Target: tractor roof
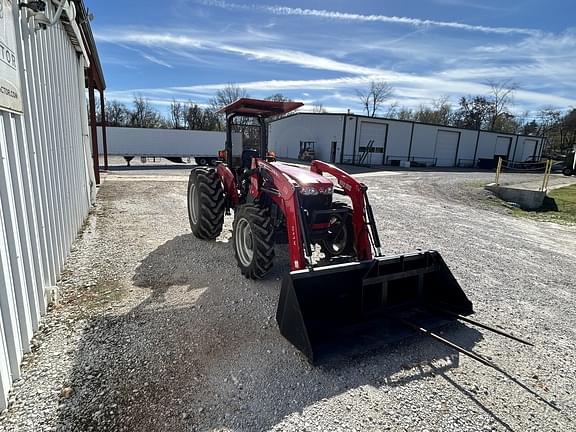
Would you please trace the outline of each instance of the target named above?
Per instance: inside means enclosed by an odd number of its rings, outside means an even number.
[[[303,103],[290,101],[286,102],[245,98],[241,98],[229,105],[224,107],[217,112],[219,113],[234,114],[251,117],[269,117],[288,113],[304,105]]]

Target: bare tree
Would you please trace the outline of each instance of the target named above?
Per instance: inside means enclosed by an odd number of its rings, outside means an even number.
[[[106,101],[105,107],[106,119],[108,126],[117,127],[126,126],[128,123],[130,113],[128,108],[123,104],[115,100],[110,101]]]
[[[407,107],[399,107],[394,113],[394,118],[396,118],[400,120],[414,120],[415,116],[413,110]]]
[[[399,105],[398,101],[394,101],[392,102],[391,102],[385,115],[385,117],[390,118],[394,118],[396,115],[398,108],[399,110]]]
[[[165,123],[160,113],[156,111],[149,101],[141,96],[135,96],[133,103],[134,108],[130,113],[129,123],[131,127],[152,128],[156,128],[165,127]]]
[[[322,103],[320,102],[315,102],[312,106],[312,112],[315,113],[325,113],[327,112]]]
[[[186,128],[192,130],[200,130],[215,131],[222,130],[222,124],[218,115],[210,108],[202,108],[190,101],[187,105],[187,109],[185,118]]]
[[[222,108],[232,103],[241,98],[245,98],[249,96],[246,90],[233,83],[228,83],[226,86],[218,90],[216,94],[210,101],[210,105],[215,112]]]
[[[500,119],[505,118],[503,119],[509,118],[510,114],[508,112],[510,105],[512,105],[514,93],[518,86],[510,80],[498,81],[490,80],[486,83],[490,88],[490,94],[488,99],[491,104],[491,111],[490,129],[495,130]]]
[[[265,100],[275,101],[280,102],[289,102],[292,100],[280,93],[277,93],[265,98]]]
[[[172,128],[177,129],[181,129],[185,128],[186,124],[186,119],[188,108],[186,104],[175,100],[173,100],[170,105],[170,119]]]
[[[203,110],[197,104],[189,103],[188,108],[186,114],[186,125],[188,129],[193,130],[200,130],[204,129],[203,114]]]
[[[391,86],[385,81],[372,81],[367,90],[356,90],[357,96],[368,116],[374,117],[384,102],[392,96],[393,90]]]
[[[420,105],[420,106],[414,113],[414,119],[419,122],[430,123],[444,125],[451,125],[453,117],[452,112],[452,108],[447,96],[445,96],[433,101],[431,106]]]
[[[491,111],[492,113],[491,103],[483,96],[462,96],[459,101],[459,109],[454,114],[454,125],[458,127],[474,129],[482,129],[489,121]]]

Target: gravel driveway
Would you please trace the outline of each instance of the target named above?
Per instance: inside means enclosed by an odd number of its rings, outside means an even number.
[[[231,218],[227,216],[224,233],[217,242],[202,242],[191,235],[186,214],[186,170],[111,172],[98,194],[98,203],[72,253],[60,284],[62,300],[46,317],[31,354],[26,355],[22,378],[12,391],[10,408],[0,416],[0,430],[124,431],[446,431],[566,431],[575,429],[576,305],[573,286],[576,267],[576,227],[518,219],[493,204],[478,186],[492,179],[492,174],[468,172],[358,172],[358,176],[368,185],[386,252],[408,252],[418,247],[438,249],[475,305],[476,319],[523,336],[535,344],[532,348],[458,323],[444,329],[443,336],[487,356],[509,373],[507,377],[420,335],[366,355],[314,368],[279,334],[274,317],[281,275],[288,269],[284,247],[277,247],[278,264],[267,281],[246,281],[237,269],[229,242]],[[529,175],[518,176],[517,181],[535,180]]]

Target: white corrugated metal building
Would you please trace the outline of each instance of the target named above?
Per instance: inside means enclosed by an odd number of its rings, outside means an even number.
[[[82,0],[47,0],[45,10],[41,10],[42,3],[10,0],[0,0],[0,161],[0,409],[5,408],[11,383],[20,376],[19,368],[24,353],[30,351],[30,341],[46,309],[52,287],[56,284],[72,244],[88,213],[95,194],[96,183],[91,146],[86,99],[87,76],[96,77],[103,91],[102,73]]]
[[[525,161],[529,159],[539,159],[542,152],[543,142],[541,137],[529,136],[474,130],[431,124],[383,118],[375,118],[352,114],[312,113],[298,113],[272,121],[269,126],[269,147],[281,158],[297,158],[301,142],[305,147],[314,143],[316,158],[330,162],[374,165],[408,165],[448,167],[470,167],[478,165],[479,160],[493,160],[497,155],[512,161]]]

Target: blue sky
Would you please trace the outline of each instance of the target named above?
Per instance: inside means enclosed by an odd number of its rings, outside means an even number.
[[[147,0],[87,0],[86,4],[95,15],[92,25],[108,85],[107,98],[129,103],[137,93],[165,110],[172,99],[206,104],[217,89],[231,82],[246,88],[251,97],[265,97],[277,92],[309,104],[320,103],[329,111],[362,112],[354,90],[366,88],[371,80],[387,80],[394,88],[393,100],[401,106],[414,107],[447,96],[455,105],[460,95],[487,94],[487,80],[513,80],[518,86],[515,96],[515,111],[535,111],[544,106],[563,108],[576,107],[576,4],[575,0],[554,1],[520,0],[340,1],[275,1],[243,2],[232,0],[166,0],[162,2]]]

